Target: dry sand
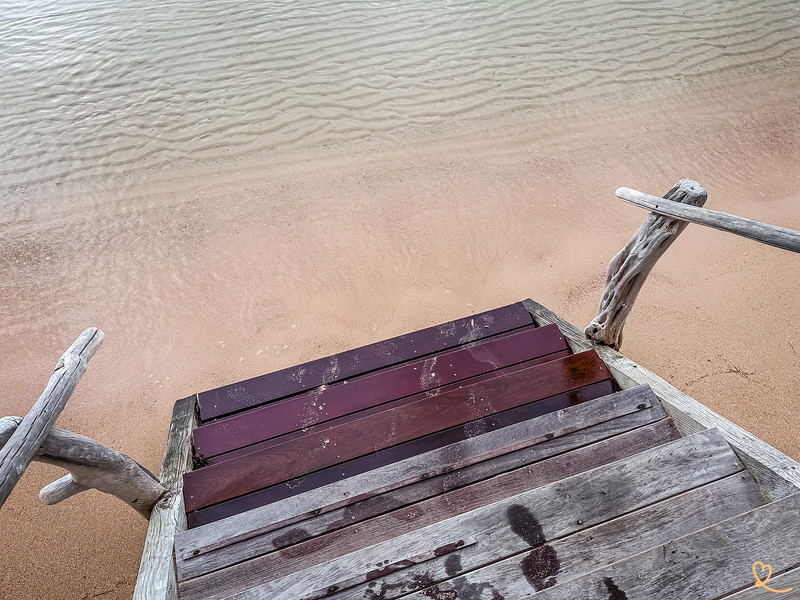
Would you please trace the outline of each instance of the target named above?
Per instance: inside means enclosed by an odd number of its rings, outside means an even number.
[[[531,296],[581,327],[593,317],[602,290],[606,264],[636,230],[645,213],[613,198],[618,185],[661,194],[682,176],[698,179],[709,191],[708,206],[800,230],[800,79],[793,71],[645,101],[596,107],[448,138],[325,156],[286,156],[266,164],[164,175],[145,184],[78,198],[44,199],[4,222],[0,253],[8,284],[2,292],[3,413],[24,414],[41,391],[58,357],[84,327],[96,324],[107,336],[57,426],[89,435],[131,455],[154,471],[159,467],[173,401],[183,396]],[[692,225],[665,255],[646,284],[626,328],[623,351],[691,395],[795,458],[799,458],[800,268],[799,256]],[[38,505],[37,491],[62,473],[34,463],[0,513],[0,534],[5,546],[0,563],[0,588],[6,598],[125,598],[131,595],[147,524],[133,510],[102,494],[89,491],[52,508]]]

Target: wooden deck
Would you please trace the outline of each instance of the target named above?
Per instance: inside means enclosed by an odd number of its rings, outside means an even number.
[[[780,597],[756,583],[778,590],[795,588],[781,597],[800,597],[800,500],[797,464],[723,419],[712,419],[669,385],[609,348],[591,348],[576,330],[539,305],[526,301],[198,395],[199,426],[193,430],[194,468],[182,477],[187,529],[176,533],[174,547],[176,589],[181,599],[261,598],[275,600],[432,598],[442,600],[507,600],[529,597],[583,599],[759,598]]]

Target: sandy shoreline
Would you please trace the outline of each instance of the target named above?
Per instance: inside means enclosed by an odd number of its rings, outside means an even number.
[[[800,77],[791,71],[645,101],[606,106],[396,147],[190,173],[171,173],[138,186],[106,191],[86,208],[86,197],[47,199],[4,222],[0,254],[7,271],[0,344],[8,364],[0,374],[6,414],[24,414],[40,392],[58,357],[84,327],[97,324],[108,336],[58,424],[127,452],[152,470],[158,471],[173,401],[189,394],[531,296],[581,327],[595,314],[607,263],[637,229],[645,213],[614,199],[613,190],[622,185],[661,194],[681,177],[694,177],[709,190],[708,206],[800,230]],[[800,458],[798,418],[800,379],[800,263],[795,255],[692,225],[669,250],[647,282],[626,328],[623,352],[794,458]],[[127,598],[132,592],[146,525],[130,508],[93,491],[50,508],[38,505],[37,491],[62,473],[38,463],[31,468],[0,513],[0,534],[8,543],[0,563],[0,584],[9,598]]]

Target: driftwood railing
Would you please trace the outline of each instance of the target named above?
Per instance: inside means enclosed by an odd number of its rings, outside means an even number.
[[[151,473],[131,458],[84,436],[52,428],[86,369],[88,362],[102,342],[104,335],[98,328],[89,328],[83,332],[59,360],[44,392],[24,418],[8,417],[0,419],[0,508],[5,501],[31,461],[35,460],[63,467],[70,472],[41,490],[40,499],[45,504],[54,504],[88,489],[94,489],[117,496],[147,518],[156,502],[164,495],[165,489]]]
[[[662,198],[657,197],[624,187],[618,189],[616,194],[620,199],[651,211],[638,231],[628,243],[609,263],[606,284],[597,314],[584,331],[585,336],[592,342],[620,349],[623,327],[644,282],[658,259],[690,222],[729,232],[766,244],[800,253],[800,232],[725,213],[702,208],[708,195],[698,182],[688,179],[682,179]]]

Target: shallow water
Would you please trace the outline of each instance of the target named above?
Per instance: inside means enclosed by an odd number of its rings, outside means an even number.
[[[107,336],[58,423],[128,453],[157,472],[174,400],[193,393],[532,296],[580,326],[595,314],[607,262],[638,227],[644,215],[612,197],[621,185],[661,194],[682,177],[694,177],[710,190],[708,206],[800,229],[800,9],[797,2],[387,2],[0,2],[0,377],[0,414],[26,414],[61,353],[85,326],[100,326]],[[798,262],[795,256],[692,225],[658,263],[626,327],[625,353],[794,457],[800,457],[800,397]],[[130,598],[145,532],[144,520],[111,497],[88,491],[51,508],[38,504],[37,490],[64,473],[35,463],[0,512],[0,538],[8,544],[0,560],[0,588],[12,598]]]
[[[190,164],[215,163],[242,156],[281,155],[303,149],[337,147],[390,140],[397,142],[512,117],[535,116],[573,102],[608,97],[632,98],[689,85],[699,78],[722,77],[795,63],[800,59],[800,6],[795,0],[618,2],[509,0],[482,2],[460,0],[380,2],[328,0],[289,2],[177,2],[123,1],[65,2],[0,2],[0,131],[0,187],[126,175]]]

